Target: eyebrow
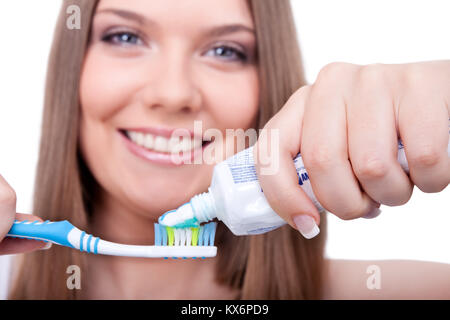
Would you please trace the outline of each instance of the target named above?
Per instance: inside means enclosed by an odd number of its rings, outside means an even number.
[[[104,13],[108,13],[113,14],[120,17],[128,20],[132,20],[142,26],[146,25],[155,27],[157,24],[156,22],[144,16],[134,12],[120,9],[106,8],[107,9],[102,9],[96,12],[96,14]],[[250,27],[241,24],[232,24],[215,27],[206,30],[205,35],[211,37],[216,37],[239,32],[248,32],[255,36],[255,30]]]

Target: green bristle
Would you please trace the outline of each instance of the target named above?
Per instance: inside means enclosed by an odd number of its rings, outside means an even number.
[[[199,228],[200,227],[194,227],[196,228],[191,228],[192,232],[192,236],[191,240],[192,238],[191,244],[192,242],[192,246],[197,246],[198,242]]]
[[[169,246],[173,246],[174,244],[174,229],[171,227],[166,227],[167,232],[168,244]]]

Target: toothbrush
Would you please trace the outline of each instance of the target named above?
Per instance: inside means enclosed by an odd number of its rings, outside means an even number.
[[[214,240],[216,227],[216,223],[209,223],[196,228],[178,228],[166,227],[159,224],[155,223],[155,245],[151,246],[139,245],[130,245],[122,244],[106,241],[88,234],[74,226],[67,220],[53,222],[48,220],[44,222],[24,220],[24,221],[15,220],[13,225],[6,236],[39,240],[49,242],[79,250],[83,252],[98,254],[120,256],[152,258],[203,258],[216,256],[217,249],[214,245]]]

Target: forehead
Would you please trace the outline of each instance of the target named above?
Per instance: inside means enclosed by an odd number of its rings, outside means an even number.
[[[194,25],[216,25],[234,23],[245,23],[248,27],[253,27],[253,21],[251,13],[246,0],[149,0],[100,0],[96,10],[99,11],[106,9],[118,9],[132,11],[152,20],[158,21],[161,25],[179,27],[191,27]]]

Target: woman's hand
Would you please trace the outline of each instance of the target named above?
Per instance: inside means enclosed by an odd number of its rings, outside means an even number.
[[[42,221],[39,217],[27,214],[20,214],[16,213],[16,195],[14,190],[9,185],[4,178],[0,174],[0,255],[30,252],[45,247],[46,243],[42,241],[5,237],[5,236],[11,228],[15,219],[20,220],[26,220],[33,221],[37,220]]]
[[[363,66],[344,63],[331,63],[321,70],[314,84],[302,87],[293,94],[282,109],[267,123],[255,146],[254,153],[259,180],[269,203],[279,215],[308,238],[317,235],[320,217],[317,209],[299,186],[296,171],[292,160],[300,151],[316,198],[326,210],[344,220],[375,215],[380,204],[395,206],[404,204],[410,199],[414,184],[425,193],[441,192],[450,182],[450,159],[448,155],[450,104],[450,60],[397,65],[385,65],[379,64]],[[266,154],[274,161],[278,156],[279,168],[276,174],[266,175],[261,173],[262,167],[257,158],[260,154]],[[398,137],[403,142],[410,173],[406,174],[397,161]],[[270,132],[273,128],[279,130],[278,150],[274,146]]]

